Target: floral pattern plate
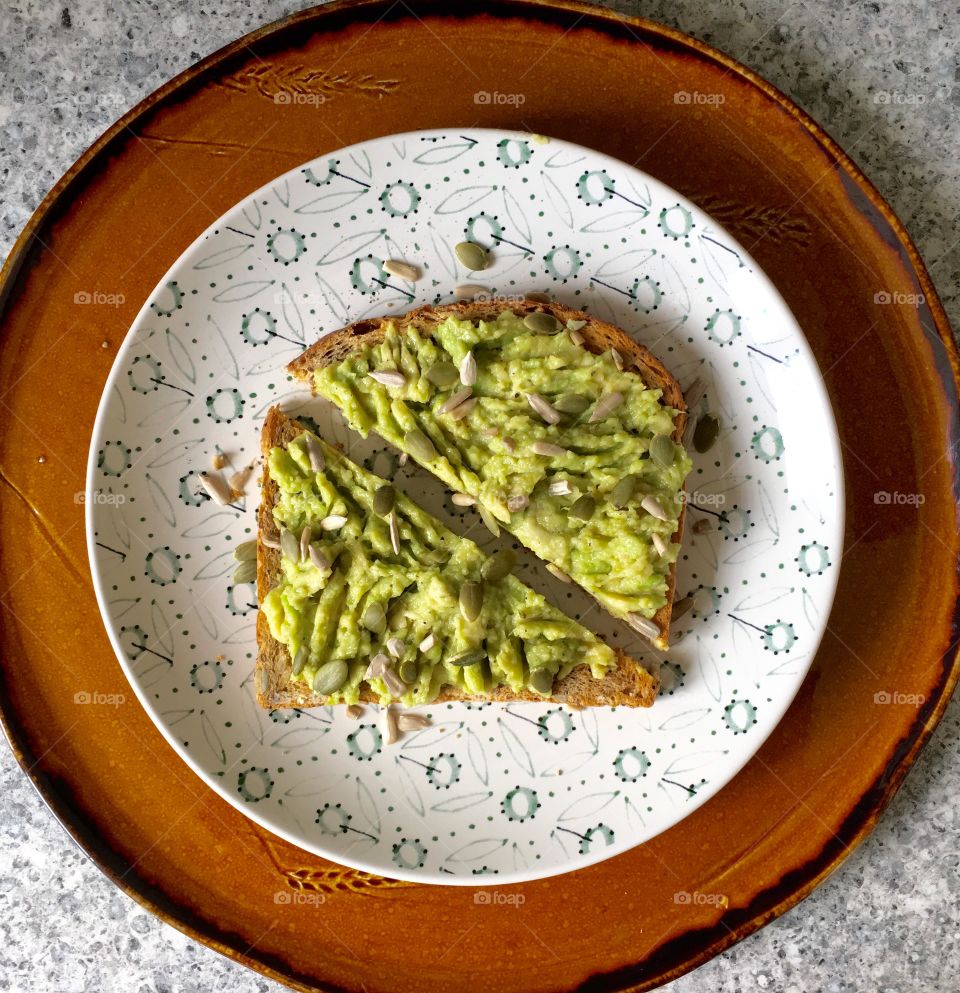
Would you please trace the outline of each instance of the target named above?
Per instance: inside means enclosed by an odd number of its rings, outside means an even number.
[[[558,874],[616,855],[671,827],[725,785],[757,750],[788,708],[818,648],[835,590],[843,533],[843,483],[836,428],[818,368],[789,308],[746,252],[704,212],[647,174],[587,148],[528,134],[473,129],[400,134],[363,142],[289,172],[227,212],[177,260],[139,314],[112,368],[96,420],[88,465],[87,532],[95,588],[108,634],[133,689],[168,742],[212,788],[259,824],[311,852],[360,869],[421,882],[470,884],[491,873],[506,883]],[[664,360],[686,389],[698,378],[706,388],[702,408],[720,419],[719,440],[694,460],[677,592],[694,603],[674,624],[672,649],[662,656],[525,557],[520,576],[600,633],[661,670],[663,689],[654,708],[569,710],[550,704],[445,704],[426,708],[433,726],[384,746],[374,706],[355,722],[336,709],[264,711],[253,700],[256,598],[253,584],[232,585],[233,548],[256,533],[257,473],[234,506],[216,506],[197,481],[219,453],[229,474],[257,458],[261,421],[271,404],[316,418],[324,435],[485,547],[497,545],[472,512],[455,509],[440,484],[378,443],[354,436],[330,407],[305,395],[283,369],[312,340],[357,319],[454,299],[453,289],[480,276],[489,292],[509,297],[538,291],[620,325]],[[488,246],[494,261],[482,274],[465,273],[452,250],[464,238]],[[415,262],[425,275],[410,284],[383,269],[388,258]]]

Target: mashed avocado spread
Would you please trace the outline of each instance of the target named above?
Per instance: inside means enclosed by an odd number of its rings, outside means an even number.
[[[682,508],[683,482],[692,465],[685,451],[671,440],[677,411],[661,403],[661,390],[648,388],[638,372],[620,370],[614,354],[593,355],[566,328],[555,334],[536,334],[514,313],[504,310],[494,322],[473,322],[450,317],[427,333],[390,324],[383,342],[352,351],[345,359],[315,372],[315,389],[339,407],[352,427],[365,436],[371,430],[421,463],[451,487],[471,495],[528,548],[583,586],[612,614],[625,619],[649,618],[667,602],[668,576],[679,549],[671,540]],[[466,382],[472,386],[468,398],[454,405]]]
[[[446,684],[472,694],[485,694],[498,684],[549,696],[554,680],[585,664],[596,679],[617,665],[613,651],[577,622],[569,619],[505,570],[504,553],[488,558],[474,543],[451,532],[406,497],[305,431],[285,448],[272,448],[268,462],[269,474],[279,489],[273,512],[281,534],[281,576],[261,605],[273,637],[285,645],[294,661],[294,678],[325,694],[331,702],[357,703],[361,683],[366,681],[384,703],[398,699],[408,706],[432,701]]]

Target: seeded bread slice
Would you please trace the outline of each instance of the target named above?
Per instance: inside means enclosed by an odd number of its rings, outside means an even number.
[[[673,440],[681,444],[687,421],[687,410],[680,384],[652,353],[615,326],[590,315],[554,302],[546,303],[530,300],[509,303],[493,299],[422,307],[401,316],[364,319],[321,338],[287,366],[288,371],[314,388],[314,374],[318,369],[341,362],[353,349],[379,344],[383,339],[389,322],[400,330],[409,325],[427,333],[451,316],[464,321],[495,320],[505,309],[521,316],[538,311],[549,313],[563,324],[570,320],[586,322],[578,331],[584,340],[584,347],[598,355],[613,349],[619,353],[627,369],[634,367],[648,385],[661,390],[663,402],[679,412],[674,421]],[[666,604],[650,618],[662,632],[652,643],[661,650],[669,649],[669,632],[676,578],[675,563],[667,576]],[[680,543],[685,515],[684,503],[671,542]]]
[[[658,691],[658,682],[639,662],[617,649],[617,668],[600,679],[594,678],[587,666],[579,666],[555,684],[551,700],[579,708],[594,706],[651,706]],[[307,428],[273,408],[268,413],[262,430],[261,443],[264,465],[258,521],[257,574],[258,602],[262,601],[280,577],[280,551],[264,543],[264,538],[276,543],[279,539],[279,531],[273,512],[279,490],[269,474],[266,462],[272,448],[286,446]],[[305,684],[292,678],[292,661],[287,647],[273,638],[265,615],[261,611],[257,618],[258,653],[255,680],[258,703],[265,708],[310,707],[323,705],[328,702],[326,696],[314,692]],[[525,700],[542,701],[546,698],[528,692],[517,693],[502,685],[484,696],[472,696],[454,687],[445,686],[435,702],[463,700],[486,700],[504,702]],[[366,702],[377,702],[376,694],[363,684],[360,698]]]

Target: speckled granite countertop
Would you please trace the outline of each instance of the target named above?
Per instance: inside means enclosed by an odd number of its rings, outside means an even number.
[[[806,108],[862,166],[904,221],[926,260],[955,327],[960,326],[960,231],[960,63],[955,4],[940,0],[873,2],[766,0],[674,0],[670,3],[617,2],[618,9],[665,22],[712,43],[759,72]],[[690,975],[665,988],[672,992],[757,990],[901,993],[960,990],[960,823],[954,798],[960,793],[960,701],[956,700],[874,833],[825,884],[797,908]],[[75,0],[68,6],[8,0],[0,8],[0,249],[5,256],[32,211],[57,179],[113,119],[176,73],[236,37],[302,7],[279,0],[213,0],[200,6],[186,0],[122,4],[93,0]],[[0,990],[121,993],[229,989],[235,993],[283,989],[161,924],[111,885],[80,853],[50,815],[5,747],[0,746],[0,930]]]

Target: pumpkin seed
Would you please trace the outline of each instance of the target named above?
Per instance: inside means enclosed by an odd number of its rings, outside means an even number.
[[[674,442],[668,435],[658,434],[653,436],[650,443],[649,448],[650,457],[661,467],[668,468],[673,464],[676,452],[676,447]]]
[[[534,691],[541,694],[548,694],[552,691],[554,680],[554,674],[547,669],[543,668],[538,668],[530,670],[529,685]]]
[[[662,521],[666,521],[670,520],[659,501],[655,497],[648,495],[641,500],[641,507],[649,514],[655,518]]]
[[[437,413],[441,415],[447,414],[455,410],[456,408],[469,399],[472,393],[472,386],[467,386],[452,394],[448,399],[437,408]]]
[[[460,381],[466,386],[471,386],[475,384],[477,377],[477,363],[472,349],[469,349],[461,361],[459,368]]]
[[[662,557],[667,554],[668,549],[668,545],[660,534],[654,531],[651,535],[653,544],[659,556]]]
[[[465,581],[461,587],[459,595],[459,608],[464,619],[469,622],[475,621],[479,618],[483,605],[483,584],[476,581]]]
[[[549,402],[538,393],[526,393],[525,397],[530,407],[548,424],[558,424],[563,417],[560,412],[552,407]]]
[[[564,456],[569,454],[568,450],[552,443],[540,440],[536,440],[532,445],[532,451],[537,455],[552,457]]]
[[[693,605],[693,597],[688,596],[674,602],[671,615],[673,620],[677,620],[689,611]]]
[[[402,261],[390,259],[385,261],[383,265],[384,270],[388,273],[411,282],[415,282],[421,277],[421,270],[417,267],[413,265]]]
[[[395,503],[396,493],[393,487],[388,484],[382,484],[375,492],[373,499],[373,511],[379,516],[384,517],[392,511]]]
[[[700,454],[707,452],[716,442],[719,434],[720,424],[719,419],[709,414],[705,414],[698,419],[693,435],[693,445]]]
[[[568,480],[563,479],[551,482],[548,486],[548,491],[551,496],[566,496],[571,494],[572,490]]]
[[[297,651],[294,657],[292,665],[292,675],[297,676],[301,673],[309,657],[309,651],[307,645],[302,645]]]
[[[431,631],[420,643],[418,647],[421,652],[426,653],[432,649],[436,643],[436,639]]]
[[[396,718],[391,707],[388,705],[381,709],[380,719],[381,731],[384,742],[389,745],[395,743],[398,737],[398,732]]]
[[[296,562],[299,557],[299,542],[297,538],[293,533],[286,529],[281,529],[280,535],[281,553],[281,557]]]
[[[625,619],[629,626],[639,633],[652,640],[659,638],[661,634],[660,628],[652,621],[635,612],[632,612],[627,614]]]
[[[538,334],[550,335],[555,334],[560,330],[562,326],[558,320],[552,315],[544,312],[537,311],[527,315],[523,321],[524,326],[533,333]]]
[[[518,512],[526,508],[529,504],[529,498],[524,494],[517,494],[508,498],[507,503],[508,510],[512,513]]]
[[[564,583],[571,583],[572,579],[568,574],[552,563],[547,563],[546,568],[555,578]]]
[[[481,575],[485,581],[497,582],[503,579],[512,572],[516,564],[516,555],[512,549],[501,549],[489,557],[483,564],[481,568]]]
[[[321,472],[325,469],[325,460],[318,440],[308,432],[304,436],[304,444],[310,463],[312,471]]]
[[[576,500],[570,508],[567,515],[572,518],[585,521],[590,519],[594,514],[596,506],[596,501],[589,495],[583,495]]]
[[[514,453],[516,449],[516,443],[511,437],[507,436],[502,439],[502,442],[506,450],[511,453]]]
[[[447,389],[459,380],[459,373],[455,365],[448,361],[439,361],[429,368],[425,375],[426,379],[435,386],[440,389]]]
[[[347,717],[353,720],[359,719],[362,715],[364,711],[362,707],[356,704],[350,704],[345,709],[345,713]]]
[[[547,293],[539,291],[531,291],[526,294],[526,299],[529,300],[541,303],[551,303],[551,298]]]
[[[455,247],[455,253],[458,259],[464,267],[471,271],[476,271],[486,269],[489,263],[489,254],[481,245],[468,241],[458,243]]]
[[[321,529],[325,531],[331,531],[340,529],[348,522],[348,518],[343,515],[328,515],[319,522]]]
[[[400,731],[410,731],[419,730],[430,726],[430,720],[424,715],[408,712],[399,714],[397,718],[398,727]]]
[[[405,644],[403,640],[398,637],[393,637],[387,640],[386,645],[389,654],[395,658],[399,658],[403,655],[405,648]]]
[[[477,504],[477,508],[480,518],[486,527],[494,537],[500,537],[500,527],[497,521],[490,511],[481,504]]]
[[[620,406],[623,400],[623,394],[617,390],[606,394],[599,400],[590,416],[589,421],[594,423],[604,419]]]
[[[312,539],[312,526],[308,523],[302,530],[299,543],[299,555],[301,561],[308,557],[311,539]]]
[[[451,501],[455,506],[462,507],[470,507],[476,505],[476,498],[469,494],[460,492],[454,492],[451,497]]]
[[[399,671],[399,675],[402,681],[407,684],[412,684],[418,681],[418,668],[416,662],[409,659],[400,664]]]
[[[712,532],[714,528],[713,522],[708,518],[701,518],[694,523],[692,527],[692,532],[699,535]]]
[[[367,605],[361,617],[361,623],[363,627],[373,632],[378,634],[384,631],[386,624],[385,612],[383,607],[379,602],[374,602]]]
[[[389,531],[392,549],[395,555],[400,555],[400,538],[399,527],[395,513],[391,512],[388,519],[389,525]]]
[[[481,661],[487,656],[483,649],[473,649],[458,654],[445,660],[450,664],[459,667],[463,667],[475,664]]]
[[[346,660],[333,660],[319,667],[313,681],[313,688],[315,692],[327,695],[334,693],[341,688],[348,678],[348,666]]]
[[[308,547],[308,553],[311,563],[322,572],[330,571],[331,567],[331,563],[327,556],[318,548],[312,544]]]
[[[582,328],[586,326],[587,322],[586,320],[579,320],[569,319],[566,323],[567,330],[571,332],[579,332]]]
[[[422,462],[429,462],[434,460],[437,456],[436,448],[424,432],[418,429],[413,429],[405,433],[404,444],[414,458]]]
[[[248,560],[240,563],[236,568],[233,574],[232,580],[234,585],[249,583],[253,582],[256,578],[257,565],[255,560]]]
[[[401,372],[394,370],[377,370],[369,373],[370,378],[383,385],[389,387],[400,388],[406,385],[406,376]]]
[[[580,394],[565,394],[554,401],[554,408],[564,414],[572,416],[578,416],[584,412],[590,404],[589,398]]]
[[[240,562],[255,560],[257,551],[257,541],[254,539],[239,544],[234,550],[233,554],[235,559]]]
[[[220,475],[212,475],[205,473],[200,473],[199,479],[204,489],[214,502],[221,506],[228,505],[231,501],[231,493],[229,488],[226,483]]]
[[[471,299],[480,296],[486,296],[489,292],[487,287],[477,284],[462,284],[455,287],[454,292],[454,296],[461,299]]]
[[[692,597],[694,611],[700,615],[704,615],[715,612],[714,598],[710,590],[701,587]]]
[[[613,505],[619,509],[625,507],[630,501],[633,498],[638,480],[636,475],[631,474],[624,477],[618,482],[612,491],[610,498]]]

